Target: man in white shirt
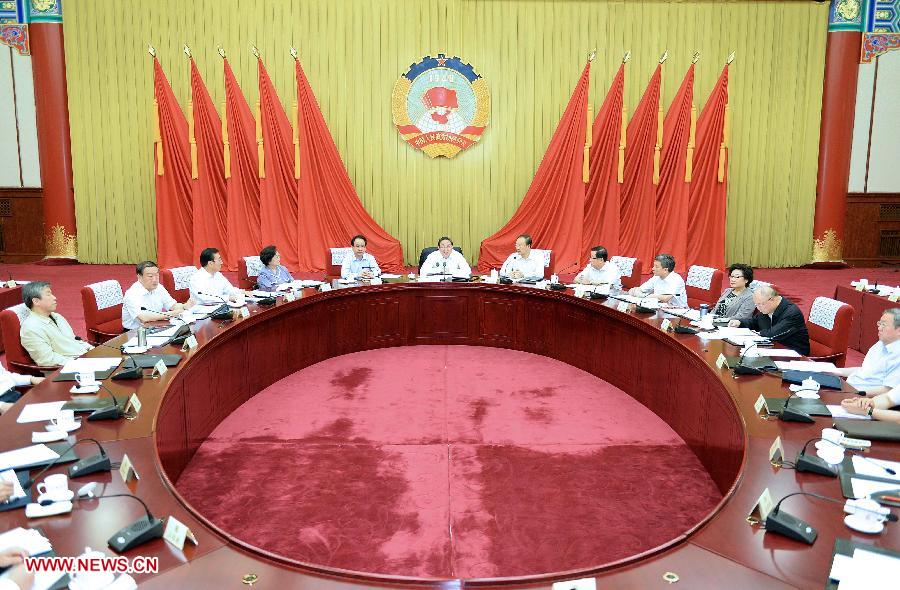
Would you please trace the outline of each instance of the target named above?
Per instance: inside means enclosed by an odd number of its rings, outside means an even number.
[[[6,411],[21,397],[21,393],[14,389],[17,387],[36,385],[43,381],[45,377],[38,377],[13,373],[0,366],[0,415]]]
[[[224,299],[236,303],[245,293],[231,285],[230,281],[220,273],[223,263],[220,252],[215,248],[205,248],[200,255],[200,263],[201,269],[193,274],[189,286],[190,298],[202,304],[211,304],[222,303]]]
[[[357,235],[352,238],[351,245],[353,251],[350,256],[345,256],[341,268],[341,278],[346,279],[360,278],[363,279],[370,279],[381,275],[381,270],[372,254],[367,253],[367,239],[362,235]]]
[[[885,311],[877,323],[879,341],[874,344],[865,355],[862,366],[837,368],[828,372],[845,377],[850,385],[870,397],[885,393],[892,389],[900,387],[900,308],[892,308]]]
[[[675,260],[671,254],[660,254],[654,258],[652,270],[653,276],[641,286],[631,290],[631,295],[658,299],[662,303],[668,303],[673,307],[688,307],[685,284],[682,277],[674,272]]]
[[[503,264],[499,272],[500,276],[509,278],[515,281],[538,281],[544,278],[544,257],[532,253],[532,237],[527,234],[522,234],[515,240],[515,248],[516,252],[510,255]]]
[[[135,266],[138,279],[125,293],[122,309],[122,319],[123,327],[128,330],[136,329],[146,322],[165,320],[178,315],[185,309],[193,305],[192,301],[188,300],[187,305],[178,303],[159,282],[159,269],[154,261],[144,261]]]
[[[438,245],[438,250],[429,254],[424,263],[419,270],[420,276],[445,275],[451,275],[455,278],[464,278],[468,279],[471,275],[471,268],[463,256],[457,251],[453,249],[453,241],[448,237],[445,236],[440,238]]]
[[[609,257],[607,249],[602,246],[596,246],[591,249],[590,260],[588,265],[574,279],[574,283],[595,285],[608,284],[614,288],[621,288],[621,272],[617,265],[608,261]]]

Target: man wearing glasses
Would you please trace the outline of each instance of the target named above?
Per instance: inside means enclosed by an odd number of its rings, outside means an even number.
[[[874,344],[866,354],[861,367],[843,367],[828,371],[846,378],[853,387],[871,397],[888,392],[890,389],[900,387],[900,308],[893,308],[885,311],[877,323],[879,341]]]
[[[810,350],[809,335],[803,315],[796,305],[779,295],[773,287],[764,285],[756,289],[753,294],[753,300],[758,313],[748,319],[740,320],[734,319],[729,321],[729,326],[750,328],[761,335],[781,344],[803,355],[809,355]]]

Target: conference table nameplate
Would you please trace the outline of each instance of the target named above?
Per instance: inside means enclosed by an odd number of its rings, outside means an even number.
[[[760,394],[785,397],[788,392],[777,376],[732,376],[729,370],[715,368],[718,355],[735,356],[739,351],[729,344],[659,330],[662,313],[648,315],[619,312],[613,299],[603,302],[577,299],[568,292],[546,291],[527,286],[456,283],[408,283],[344,288],[321,293],[306,289],[300,299],[267,307],[250,306],[251,316],[226,322],[206,320],[194,326],[199,346],[187,353],[170,346],[160,351],[186,357],[159,379],[105,382],[116,395],[139,394],[143,407],[135,420],[85,423],[75,435],[100,439],[117,462],[127,452],[142,477],[126,486],[146,501],[156,516],[174,515],[200,537],[199,547],[187,546],[183,553],[159,539],[125,554],[160,556],[160,574],[139,579],[144,587],[187,587],[196,579],[211,587],[235,586],[246,573],[258,574],[261,587],[314,586],[318,588],[354,588],[439,582],[334,570],[320,565],[299,563],[258,550],[222,532],[187,505],[173,484],[204,440],[226,416],[258,392],[298,370],[334,356],[376,348],[425,344],[459,344],[508,348],[543,355],[571,364],[619,387],[665,420],[696,454],[724,496],[716,510],[681,537],[644,554],[563,577],[598,575],[617,588],[644,588],[659,584],[663,572],[673,571],[690,587],[821,587],[827,578],[834,539],[845,538],[891,548],[900,547],[900,533],[895,523],[875,537],[854,533],[843,525],[841,507],[802,497],[789,499],[784,509],[816,526],[820,536],[812,548],[765,532],[744,520],[765,487],[776,498],[800,490],[841,498],[838,480],[772,467],[767,454],[774,437],[781,436],[789,459],[831,422],[820,418],[814,425],[760,419],[753,406]],[[0,514],[0,527],[42,526],[59,553],[76,556],[87,545],[104,548],[108,535],[141,515],[138,502],[115,498],[77,506],[72,514],[28,522],[21,510]],[[28,446],[35,424],[16,424],[17,407],[0,418],[0,449]],[[23,398],[27,403],[69,399],[69,384],[46,381]],[[117,472],[92,477],[116,494],[126,488]],[[900,461],[900,446],[875,442],[872,455]],[[516,580],[466,580],[466,585],[517,585]],[[549,588],[552,575],[545,579],[519,580],[518,585]],[[822,391],[824,403],[835,403],[848,393]],[[95,452],[89,442],[76,447],[82,457]],[[110,356],[113,351],[98,347],[89,355]],[[124,343],[126,334],[111,342]]]

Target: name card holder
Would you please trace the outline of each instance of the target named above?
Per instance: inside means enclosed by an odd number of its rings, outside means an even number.
[[[888,296],[888,300],[891,302],[897,302],[900,298],[900,288],[895,287],[894,291]]]
[[[330,284],[322,284],[320,287],[320,292],[325,292],[333,290]]]
[[[764,524],[769,514],[774,506],[774,502],[768,488],[765,488],[750,513],[746,518],[747,522],[753,525],[757,525]]]
[[[198,342],[195,335],[192,335],[185,340],[181,350],[183,352],[187,352],[197,347],[198,346]]]
[[[672,325],[670,320],[668,319],[663,319],[660,325],[660,329],[664,332],[668,332],[672,330]]]
[[[596,578],[583,578],[579,579],[560,582],[555,582],[552,586],[552,590],[596,590]]]
[[[754,404],[754,408],[758,416],[763,419],[769,419],[770,413],[767,403],[763,394],[760,395]]]
[[[248,307],[244,306],[245,307],[241,307],[239,313],[241,318],[246,318],[250,316],[250,312]]]
[[[153,367],[152,378],[157,378],[162,377],[166,373],[168,369],[163,360],[164,359],[160,359]]]
[[[132,409],[135,416],[140,412],[142,405],[137,395],[137,393],[133,393],[130,397],[124,409],[125,414],[129,414]]]
[[[727,360],[724,354],[720,353],[716,360],[716,367],[719,369],[727,368]]]
[[[629,303],[626,301],[620,301],[617,306],[617,310],[621,312],[627,313],[629,308]]]
[[[286,302],[290,302],[295,301],[296,298],[292,290],[289,290],[284,292],[284,301]]]
[[[10,280],[4,283],[4,285],[8,288],[14,288],[17,286],[15,281],[14,280]]]
[[[777,436],[769,450],[769,458],[770,462],[774,467],[779,468],[782,466],[785,456],[783,444],[780,436]]]
[[[167,522],[163,537],[167,541],[179,549],[183,550],[185,542],[188,539],[194,546],[199,545],[195,536],[189,528],[172,516],[168,516]]]
[[[122,460],[119,468],[119,472],[124,482],[128,482],[132,479],[139,480],[140,478],[127,454],[123,454]]]

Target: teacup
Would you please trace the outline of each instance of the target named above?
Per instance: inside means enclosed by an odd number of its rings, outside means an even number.
[[[59,414],[50,420],[51,424],[58,429],[70,429],[77,425],[75,418],[75,414],[73,410],[60,410]]]
[[[47,476],[44,480],[36,485],[36,489],[40,495],[48,497],[53,500],[62,499],[66,499],[64,497],[68,491],[68,478],[66,474],[60,473]]]

